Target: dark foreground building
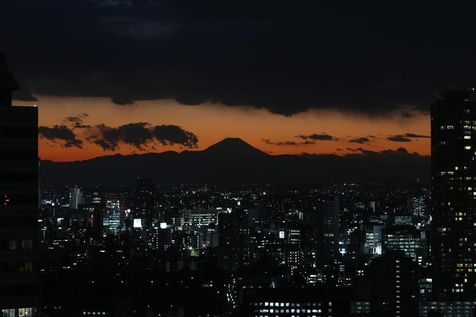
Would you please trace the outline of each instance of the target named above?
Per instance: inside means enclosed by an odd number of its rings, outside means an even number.
[[[38,118],[37,109],[33,107],[12,107],[11,92],[19,87],[6,66],[3,54],[0,53],[0,310],[1,316],[16,317],[36,316],[39,303],[39,285],[36,271],[38,224],[37,220],[38,206]]]
[[[432,197],[433,203],[432,238],[432,264],[434,271],[433,292],[437,299],[448,301],[461,301],[474,300],[476,296],[476,151],[476,95],[474,89],[465,91],[448,91],[438,93],[437,100],[432,107],[431,123],[432,135]]]

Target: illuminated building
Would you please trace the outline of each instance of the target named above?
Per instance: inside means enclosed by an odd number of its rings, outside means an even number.
[[[426,206],[424,197],[420,196],[422,197],[412,197],[409,203],[411,211],[414,216],[418,216],[422,217],[425,216],[426,210]]]
[[[285,250],[286,264],[294,266],[298,266],[303,265],[303,260],[302,237],[302,233],[300,229],[289,228],[287,231],[287,244]]]
[[[170,246],[171,242],[172,230],[168,227],[166,223],[161,223],[158,227],[154,227],[149,231],[148,245],[153,249],[162,252],[167,250]]]
[[[121,216],[120,211],[118,208],[110,207],[106,207],[105,213],[104,213],[102,221],[103,233],[105,235],[111,234],[116,235],[120,232],[121,221]]]
[[[474,91],[453,91],[441,92],[437,94],[437,100],[432,106],[431,124],[432,132],[432,218],[432,266],[434,270],[433,286],[435,295],[444,300],[473,300],[476,296],[476,167],[476,134],[476,115]]]
[[[371,311],[371,304],[370,302],[362,301],[352,301],[350,304],[350,311],[352,315],[352,316],[365,315],[370,315]]]
[[[102,217],[102,221],[104,234],[112,234],[117,235],[120,231],[124,229],[125,217],[125,195],[122,193],[107,193],[104,195],[105,205],[105,212]]]
[[[216,224],[217,220],[217,211],[202,211],[188,210],[184,210],[182,216],[182,226],[198,227],[207,226],[210,224]]]
[[[243,304],[240,308],[240,316],[249,316],[264,317],[268,316],[287,317],[314,316],[319,317],[330,316],[348,316],[347,307],[337,300],[342,296],[337,296],[331,292],[313,288],[313,289],[249,289],[244,296]]]
[[[422,233],[412,227],[406,226],[395,226],[384,229],[384,252],[391,251],[389,250],[396,251],[400,250],[404,252],[406,256],[411,258],[420,264],[422,263],[423,249],[423,244]]]
[[[0,54],[0,199],[0,312],[2,316],[15,317],[20,316],[24,317],[35,315],[39,302],[39,294],[37,270],[37,240],[39,235],[38,216],[38,118],[37,107],[12,107],[11,100],[11,92],[18,88],[15,80],[6,67],[3,55]]]
[[[83,193],[82,193],[80,188],[78,187],[74,187],[70,189],[69,196],[69,206],[71,209],[78,210],[79,204],[83,204],[84,202]]]
[[[476,310],[476,301],[423,301],[419,303],[419,316],[424,317],[436,316],[453,317],[473,317]]]
[[[371,225],[369,229],[368,227],[365,234],[366,238],[364,246],[364,254],[373,255],[381,255],[382,253],[382,231],[383,225]]]

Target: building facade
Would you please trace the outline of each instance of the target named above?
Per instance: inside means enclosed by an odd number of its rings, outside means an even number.
[[[445,300],[468,300],[476,298],[476,169],[476,134],[476,121],[475,94],[474,90],[438,92],[437,100],[432,106],[431,120],[432,136],[431,144],[432,152],[432,223],[431,238],[432,266],[434,270],[434,294],[439,298]]]
[[[12,107],[11,92],[19,87],[6,67],[3,55],[0,54],[0,312],[2,316],[15,317],[35,316],[39,305],[39,280],[36,271],[37,267],[38,211],[38,118],[37,107]]]

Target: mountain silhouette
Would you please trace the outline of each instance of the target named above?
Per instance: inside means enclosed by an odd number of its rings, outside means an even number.
[[[268,154],[252,146],[246,142],[239,138],[226,138],[221,141],[209,147],[203,151],[204,154],[212,156],[225,156],[230,157],[235,156],[243,158],[247,158],[262,157],[268,156]]]
[[[61,186],[71,184],[87,185],[100,184],[109,185],[132,184],[137,177],[151,178],[158,184],[269,184],[317,184],[337,182],[388,182],[399,183],[412,182],[418,179],[429,181],[430,157],[409,153],[404,149],[393,151],[372,152],[368,151],[344,156],[330,155],[270,155],[257,149],[239,138],[227,138],[201,151],[168,152],[127,155],[110,155],[82,161],[70,162],[62,162],[42,161],[40,167],[41,186]]]

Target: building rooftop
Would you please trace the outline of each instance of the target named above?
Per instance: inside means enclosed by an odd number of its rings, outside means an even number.
[[[18,84],[14,77],[7,67],[5,58],[4,54],[0,51],[0,90],[7,91],[11,91],[19,89],[19,85]]]

